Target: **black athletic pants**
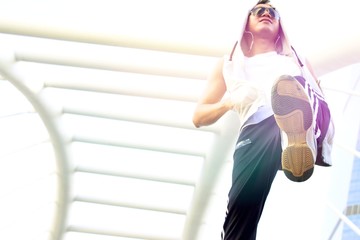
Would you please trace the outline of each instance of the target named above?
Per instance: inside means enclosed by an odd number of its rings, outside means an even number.
[[[256,240],[257,226],[261,216],[265,202],[276,174],[281,167],[281,144],[280,131],[275,121],[273,115],[257,124],[245,127],[241,132],[238,139],[234,154],[234,163],[232,177],[232,185],[228,195],[228,202],[227,213],[223,228],[222,239],[227,240]]]

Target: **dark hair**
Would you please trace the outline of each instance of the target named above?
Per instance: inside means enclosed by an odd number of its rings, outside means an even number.
[[[258,1],[254,7],[254,9],[257,5],[262,4],[267,4],[271,6],[271,7],[275,9],[275,7],[271,5],[270,0],[258,0]]]
[[[257,5],[260,4],[269,4],[270,2],[270,0],[259,0],[257,4]]]

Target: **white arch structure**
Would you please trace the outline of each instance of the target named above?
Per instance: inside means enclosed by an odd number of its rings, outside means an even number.
[[[18,88],[32,104],[44,122],[55,150],[58,173],[57,206],[48,239],[54,240],[101,236],[117,239],[206,239],[218,229],[218,214],[224,200],[228,179],[222,180],[231,166],[232,147],[236,139],[237,129],[236,119],[231,114],[213,126],[195,130],[191,123],[191,114],[208,73],[217,58],[231,49],[236,24],[228,22],[234,18],[236,1],[200,1],[195,3],[188,1],[169,3],[165,1],[92,1],[49,3],[41,0],[30,3],[26,1],[15,1],[4,6],[4,14],[0,16],[0,74]],[[331,5],[325,1],[306,2],[298,6],[288,1],[278,1],[279,8],[286,12],[290,34],[302,48],[309,47],[308,56],[318,74],[322,76],[340,68],[360,63],[360,33],[358,29],[342,27],[352,21],[359,22],[356,17],[358,1],[348,1],[330,10],[340,14],[335,19],[334,14],[328,14],[320,4]],[[130,169],[73,161],[77,158],[76,150],[81,144],[110,147],[174,155],[199,161],[197,171],[179,172],[184,175],[158,175],[143,171],[137,171],[136,166]],[[116,190],[119,196],[103,195],[81,191],[76,187],[80,178],[87,180],[88,175],[102,176],[98,180],[107,183],[121,179],[138,180],[178,187],[185,193],[191,190],[188,199],[178,204],[159,204],[150,201],[129,201]],[[171,215],[175,226],[168,231],[160,226],[135,230],[131,228],[122,228],[114,223],[108,227],[94,220],[83,224],[82,203],[112,208],[142,210],[134,213],[134,218],[149,218],[146,222],[151,223],[149,212]],[[352,81],[339,87],[337,82],[324,83],[326,92],[346,95],[353,101],[359,102],[359,86]],[[349,155],[359,157],[359,152],[353,150],[354,136],[349,148],[346,142],[341,142],[353,152]],[[119,216],[124,212],[114,210],[114,221],[126,221]],[[305,27],[311,34],[302,39],[299,30]],[[113,132],[104,126],[104,130],[91,128],[102,126],[98,123],[114,126]],[[208,11],[200,19],[195,17],[207,7]],[[139,129],[136,138],[128,133],[134,129]],[[359,115],[355,114],[353,126],[358,126]],[[214,12],[221,12],[220,20],[214,20]],[[301,14],[295,18],[290,16],[293,10]],[[152,141],[147,133],[159,138]],[[357,226],[352,226],[354,231],[360,235]],[[344,109],[350,101],[344,100]],[[337,212],[346,222],[347,218]],[[131,101],[131,106],[122,104]],[[103,216],[100,207],[97,213]],[[119,106],[112,103],[119,100]],[[216,33],[218,28],[221,36]],[[163,114],[167,110],[170,114]]]

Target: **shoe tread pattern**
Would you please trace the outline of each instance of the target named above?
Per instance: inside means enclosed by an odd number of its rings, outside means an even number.
[[[282,167],[285,174],[290,180],[298,182],[305,181],[312,176],[314,165],[314,160],[311,150],[306,142],[306,132],[311,127],[313,119],[311,106],[307,97],[302,87],[295,78],[290,76],[287,78],[280,78],[273,87],[272,92],[272,103],[275,119],[280,129],[286,133],[288,138],[288,145],[284,150],[282,154]]]

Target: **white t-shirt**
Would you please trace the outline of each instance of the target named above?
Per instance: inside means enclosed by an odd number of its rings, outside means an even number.
[[[246,80],[254,83],[264,92],[266,97],[267,103],[271,103],[271,90],[274,82],[279,76],[284,75],[290,75],[292,76],[301,75],[301,71],[299,67],[292,57],[280,55],[275,52],[270,52],[256,55],[250,58],[246,57],[244,59],[244,72]]]
[[[300,67],[296,62],[294,58],[289,56],[279,55],[275,51],[261,54],[251,57],[244,57],[240,58],[240,56],[234,57],[231,62],[227,59],[224,60],[223,74],[227,88],[227,90],[231,97],[235,97],[242,103],[240,108],[237,109],[242,127],[248,119],[256,113],[256,120],[252,120],[254,124],[272,115],[273,113],[271,107],[271,90],[275,80],[282,75],[293,75],[291,76],[301,75],[301,71]]]

